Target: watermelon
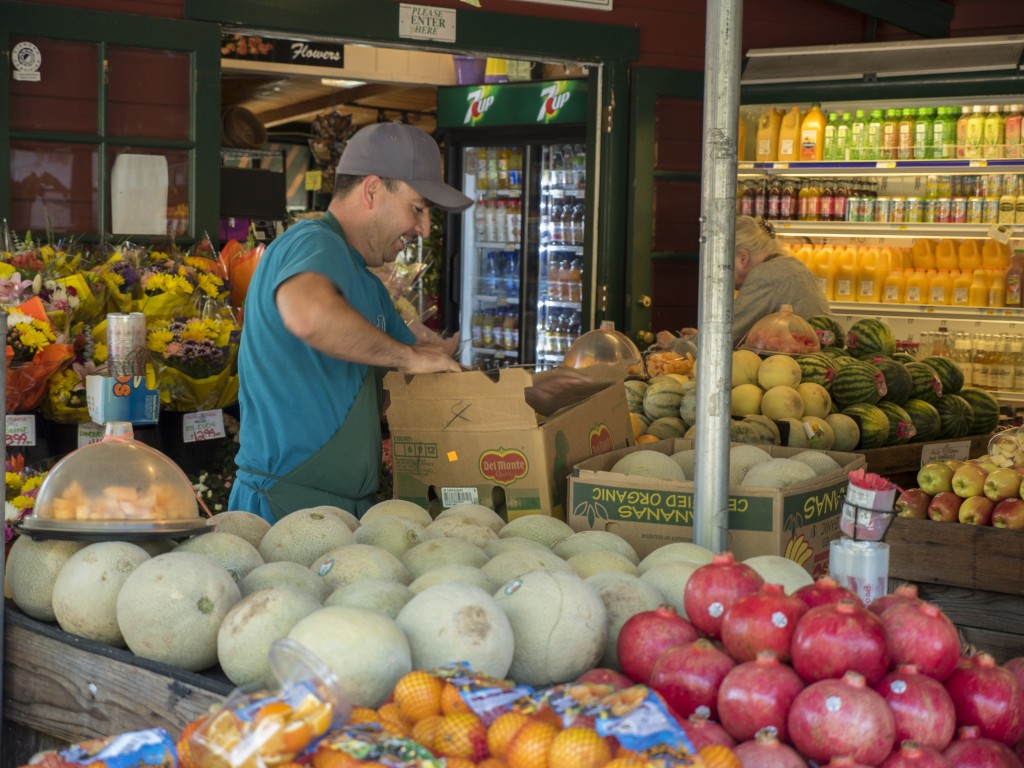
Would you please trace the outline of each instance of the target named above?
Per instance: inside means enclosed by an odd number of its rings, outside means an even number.
[[[946,356],[928,356],[921,361],[934,369],[942,385],[942,393],[950,395],[958,394],[964,385],[964,375],[958,364]]]
[[[943,393],[941,381],[931,366],[919,361],[904,364],[906,369],[911,375],[912,381],[911,398],[925,400],[934,404]]]
[[[941,419],[937,408],[930,402],[920,399],[912,398],[902,406],[913,422],[916,428],[916,435],[911,439],[914,443],[936,439],[939,435],[941,430]]]
[[[970,434],[974,418],[973,410],[969,402],[959,395],[947,395],[943,394],[938,400],[936,407],[940,416],[941,427],[939,435],[940,439],[948,439],[964,437]]]
[[[870,359],[876,356],[891,357],[895,352],[895,336],[887,324],[877,318],[865,318],[855,322],[850,328],[846,337],[846,347],[849,353],[856,357]]]
[[[882,400],[893,402],[900,405],[910,399],[913,383],[912,377],[903,364],[891,358],[876,357],[872,362],[881,372],[885,380],[886,386],[886,394],[882,396]]]
[[[834,375],[829,391],[833,398],[838,404],[841,410],[851,405],[861,403],[873,404],[878,402],[885,393],[885,379],[881,372],[874,364],[858,360],[853,361],[839,368]]]
[[[893,354],[891,357],[895,360],[904,364],[912,362],[916,362],[916,358],[912,355],[904,351],[900,351]]]
[[[812,382],[828,389],[836,370],[831,356],[819,352],[801,355],[795,358],[801,370],[801,382]]]
[[[843,348],[845,344],[846,333],[842,327],[832,316],[824,315],[817,315],[807,318],[807,323],[816,331],[821,348],[832,347]]]
[[[964,387],[959,391],[959,396],[965,399],[972,406],[974,417],[970,433],[974,435],[992,433],[998,428],[1000,415],[999,404],[996,398],[988,392],[974,387]]]
[[[889,418],[889,433],[886,445],[899,445],[908,443],[916,434],[916,428],[909,414],[899,405],[890,401],[882,400],[877,405]]]
[[[890,427],[889,419],[885,412],[875,405],[864,403],[858,403],[844,409],[840,412],[850,417],[857,423],[860,430],[860,442],[858,447],[866,449],[883,447],[888,439]]]

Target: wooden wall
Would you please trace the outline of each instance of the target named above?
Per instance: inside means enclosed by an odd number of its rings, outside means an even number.
[[[45,4],[116,13],[124,13],[169,18],[184,18],[184,0],[31,0],[38,4]]]

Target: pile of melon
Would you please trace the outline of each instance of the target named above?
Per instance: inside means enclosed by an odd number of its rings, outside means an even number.
[[[389,697],[397,680],[410,671],[464,661],[484,674],[537,686],[568,682],[597,666],[615,667],[618,629],[634,614],[668,603],[684,614],[683,590],[690,573],[713,557],[710,551],[689,543],[666,544],[641,560],[627,541],[607,531],[574,531],[559,519],[533,514],[508,522],[487,507],[468,503],[447,510],[435,519],[415,504],[392,499],[370,508],[361,520],[333,506],[296,511],[272,526],[246,511],[217,514],[217,530],[184,541],[83,543],[18,537],[8,557],[6,581],[13,603],[36,620],[54,621],[71,634],[128,649],[140,657],[196,672],[218,665],[235,685],[272,682],[267,651],[276,638],[290,637],[318,655],[337,676],[353,705],[377,707]],[[750,559],[766,579],[792,590],[812,581],[804,568],[779,556]]]

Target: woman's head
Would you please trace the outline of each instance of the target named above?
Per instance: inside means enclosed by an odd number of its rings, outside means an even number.
[[[780,254],[784,252],[775,237],[775,233],[770,223],[759,217],[758,218],[742,215],[736,217],[735,232],[735,258],[734,281],[735,288],[739,289],[752,269],[770,256]]]

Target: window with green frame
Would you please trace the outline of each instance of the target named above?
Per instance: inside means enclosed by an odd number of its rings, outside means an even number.
[[[0,191],[0,209],[15,232],[51,233],[100,240],[126,238],[191,240],[204,231],[216,232],[219,188],[219,30],[217,25],[17,3],[0,3],[0,40],[5,50],[20,53],[0,63],[0,103],[8,119],[0,126],[0,174],[9,181]]]

